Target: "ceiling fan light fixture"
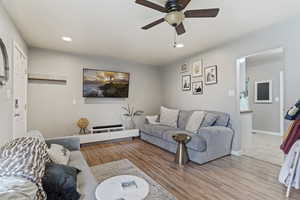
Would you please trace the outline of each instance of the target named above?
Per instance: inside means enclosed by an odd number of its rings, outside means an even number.
[[[184,44],[182,43],[178,43],[174,45],[174,48],[183,48],[184,46]]]
[[[185,18],[184,14],[181,12],[177,11],[173,11],[173,12],[168,13],[165,18],[165,22],[166,20],[171,26],[175,27],[182,23]]]

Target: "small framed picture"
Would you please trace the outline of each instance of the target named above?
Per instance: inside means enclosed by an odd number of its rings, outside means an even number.
[[[198,61],[194,63],[193,62],[192,71],[192,76],[195,77],[203,76],[203,69],[202,60]]]
[[[202,95],[203,93],[203,81],[197,81],[199,82],[194,82],[192,83],[192,87],[193,95]]]
[[[189,64],[185,63],[181,65],[180,68],[180,73],[185,73],[189,72],[188,65]]]
[[[217,84],[218,80],[217,67],[216,65],[214,66],[205,67],[205,84],[208,85]]]
[[[191,75],[183,75],[182,78],[182,91],[190,91],[191,89]]]
[[[268,81],[263,81],[255,82],[255,103],[258,104],[271,104],[272,102],[272,80],[266,80]]]

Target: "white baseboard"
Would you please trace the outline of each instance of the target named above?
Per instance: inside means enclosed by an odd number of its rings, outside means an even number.
[[[277,132],[266,131],[260,130],[252,130],[252,134],[254,131],[254,133],[258,133],[271,135],[278,136],[282,136],[281,133]]]
[[[241,150],[239,151],[231,151],[231,155],[237,156],[241,156],[242,155],[242,151]]]

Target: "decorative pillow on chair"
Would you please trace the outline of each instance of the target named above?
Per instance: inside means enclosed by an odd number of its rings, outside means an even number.
[[[177,124],[179,112],[179,110],[164,108],[166,107],[161,107],[160,112],[160,124],[172,127],[177,128]]]
[[[50,158],[54,163],[63,165],[67,165],[69,161],[70,155],[70,151],[64,147],[60,145],[56,144],[51,144],[50,148],[47,150]]]
[[[77,176],[79,172],[80,174],[80,170],[76,168],[64,165],[61,165],[53,163],[47,163],[46,165],[45,174],[42,180],[43,187],[47,195],[47,200],[78,200],[80,199],[80,195],[77,190]]]
[[[201,111],[194,111],[192,115],[189,118],[185,128],[186,130],[191,132],[193,133],[197,133],[198,130],[203,121],[205,116],[205,112]]]

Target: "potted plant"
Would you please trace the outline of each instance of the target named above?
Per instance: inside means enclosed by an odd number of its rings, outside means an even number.
[[[137,116],[141,116],[144,112],[145,111],[137,110],[135,112],[134,107],[133,105],[131,108],[129,104],[127,104],[127,107],[122,107],[122,109],[126,111],[125,112],[123,115],[124,116],[123,119],[125,123],[124,124],[125,129],[133,129],[137,126],[136,125],[134,121],[134,118]]]

